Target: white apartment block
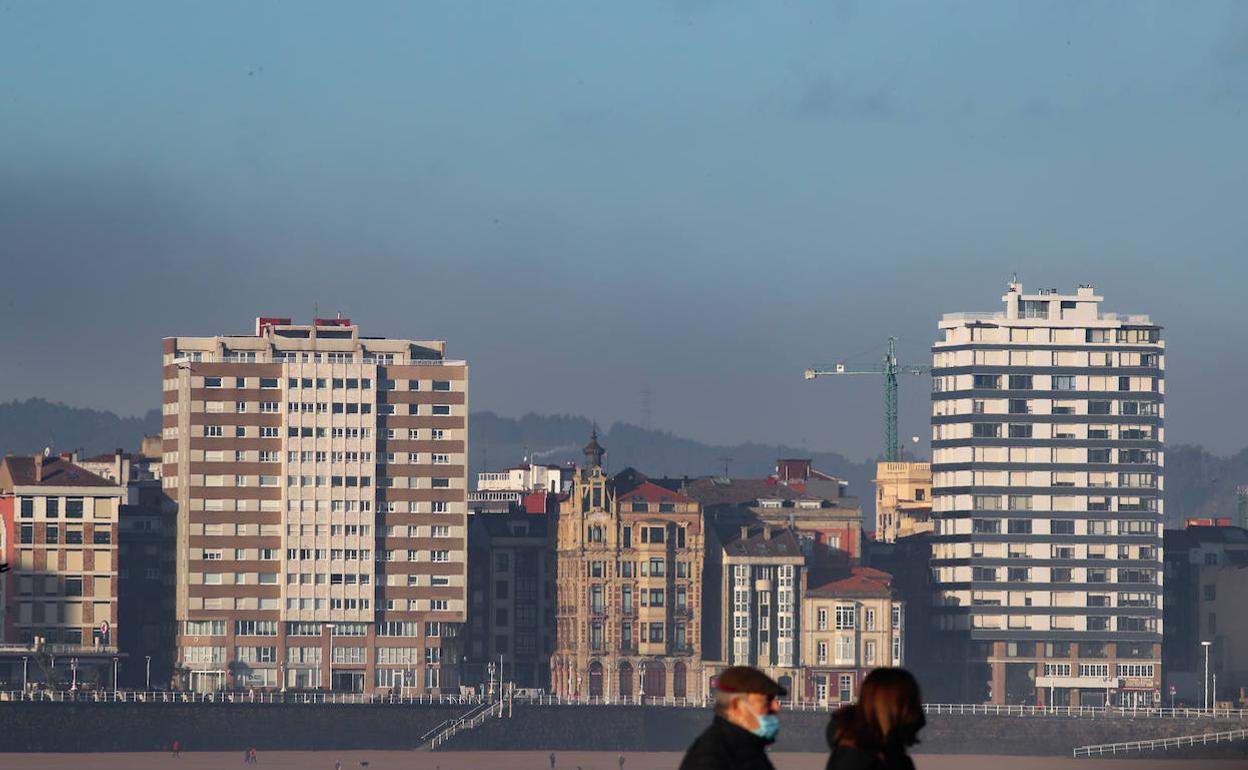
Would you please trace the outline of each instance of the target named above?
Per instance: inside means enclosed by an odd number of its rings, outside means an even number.
[[[1159,328],[1146,316],[1099,313],[1101,299],[1090,286],[1068,295],[1049,290],[1026,294],[1019,283],[1009,284],[1003,313],[948,313],[940,322],[941,337],[933,347],[933,515],[937,525],[932,561],[937,585],[935,620],[951,663],[966,662],[962,675],[966,699],[1003,703],[1144,705],[1153,703],[1160,686],[1164,432],[1164,347]]]

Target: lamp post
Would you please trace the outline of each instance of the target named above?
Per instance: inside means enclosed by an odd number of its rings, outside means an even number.
[[[1169,692],[1171,703],[1171,708],[1173,712],[1175,705],[1176,687],[1172,684],[1169,688]]]
[[[78,662],[78,657],[73,657],[70,662],[72,678],[70,691],[77,691],[76,676]]]
[[[280,692],[285,693],[287,690],[287,684],[286,665],[285,660],[279,661],[279,674],[281,678],[280,683]]]
[[[1203,701],[1205,710],[1209,709],[1210,688],[1209,683],[1209,652],[1212,642],[1210,641],[1202,640],[1201,644],[1204,649],[1204,697]]]
[[[118,664],[119,658],[115,656],[113,658],[113,679],[112,684],[114,693],[116,693],[118,689]]]
[[[640,678],[639,691],[640,703],[644,706],[645,690],[645,683],[646,661],[643,660],[639,665]]]
[[[28,656],[22,656],[23,666],[23,693],[27,692],[28,686]]]
[[[488,678],[487,685],[487,697],[493,700],[495,684],[495,673],[496,669],[495,664],[492,660],[487,665]]]
[[[145,691],[150,691],[150,671],[151,655],[145,655],[146,666],[145,667]]]

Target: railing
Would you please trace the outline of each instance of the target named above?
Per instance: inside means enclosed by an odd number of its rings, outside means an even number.
[[[1243,740],[1248,739],[1248,727],[1227,731],[1175,737],[1077,747],[1073,751],[1074,758],[1083,757],[1100,756],[1143,751],[1162,750]]]
[[[467,719],[472,719],[485,709],[494,705],[493,702],[483,701],[464,714],[445,720],[421,736],[420,741],[421,746],[437,738],[440,734],[445,732],[454,725]]]
[[[201,692],[177,691],[137,691],[81,690],[64,690],[0,691],[0,703],[21,702],[175,703],[250,704],[287,704],[454,705],[482,704],[486,700],[480,695],[410,695],[331,692],[231,691]]]
[[[193,692],[185,691],[37,690],[26,691],[0,691],[0,703],[33,702],[276,704],[464,705],[476,707],[469,713],[441,725],[466,718],[477,710],[498,702],[477,694],[408,695],[305,691],[235,691]],[[1065,707],[1015,705],[930,703],[923,706],[928,715],[1028,717],[1203,719],[1248,720],[1248,708],[1220,708],[1214,709],[1184,708],[1079,706]],[[696,697],[654,696],[649,695],[565,696],[553,693],[532,697],[514,696],[515,702],[533,705],[558,706],[654,706],[704,708],[710,706],[710,700]],[[810,700],[787,699],[781,701],[782,709],[792,711],[830,712],[843,704]]]
[[[452,721],[429,741],[429,750],[436,750],[458,733],[476,728],[492,717],[502,717],[506,701],[501,699],[496,702],[487,704],[483,707],[474,708],[460,718]]]

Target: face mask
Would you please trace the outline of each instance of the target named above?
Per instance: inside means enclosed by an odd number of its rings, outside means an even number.
[[[761,738],[768,740],[774,740],[779,731],[779,719],[776,715],[769,713],[755,714],[759,725],[750,732]]]

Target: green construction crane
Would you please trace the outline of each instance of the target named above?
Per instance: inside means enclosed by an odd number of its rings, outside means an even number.
[[[919,375],[930,373],[932,367],[925,365],[898,365],[895,350],[896,337],[889,337],[887,345],[887,350],[882,364],[861,369],[848,369],[845,363],[838,363],[831,367],[822,367],[809,368],[804,372],[805,379],[812,380],[820,376],[835,375],[884,375],[885,427],[885,460],[891,462],[899,461],[897,430],[897,413],[898,373],[905,373]]]

